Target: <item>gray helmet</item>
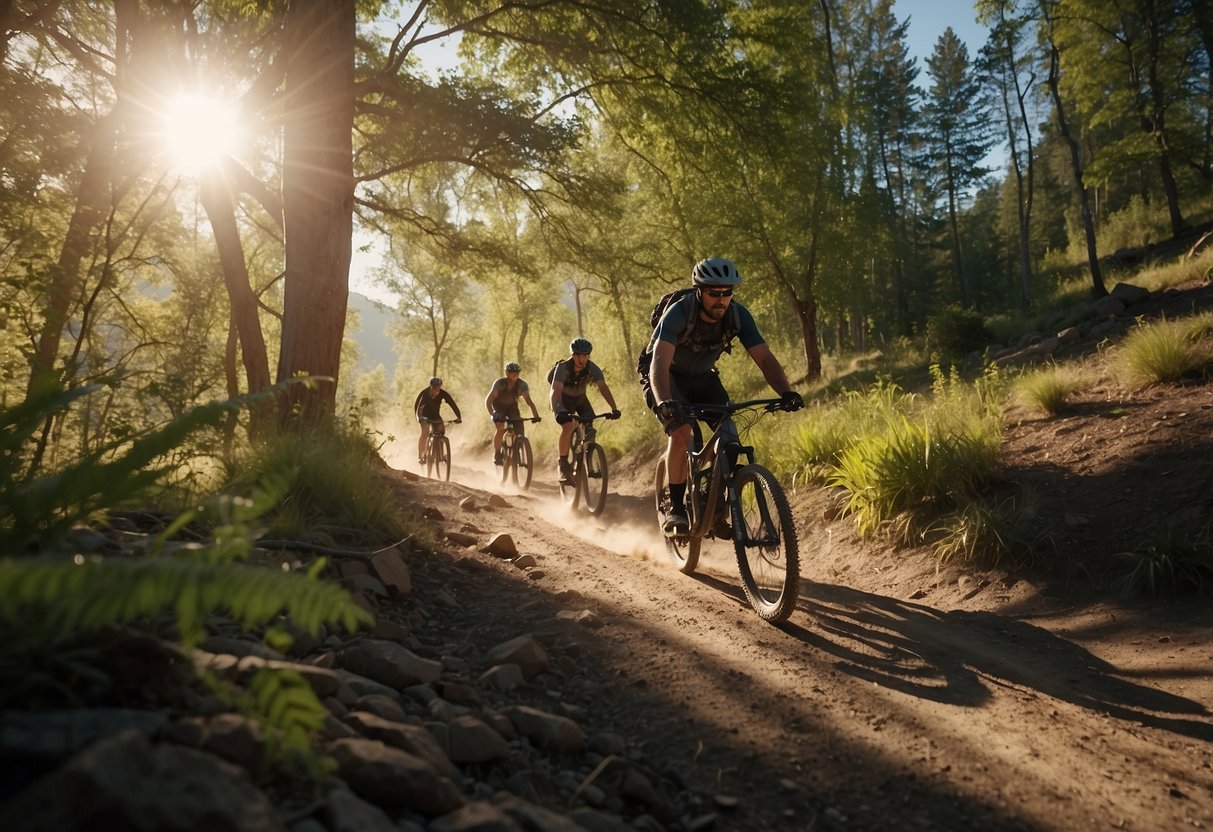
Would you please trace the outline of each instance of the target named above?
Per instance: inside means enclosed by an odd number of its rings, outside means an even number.
[[[740,274],[732,262],[724,258],[715,257],[702,260],[695,265],[692,271],[692,281],[694,286],[738,286],[742,281]]]
[[[510,362],[505,365],[505,370],[508,374],[508,372],[520,372],[521,368],[517,362]]]
[[[591,342],[584,338],[576,338],[569,345],[570,352],[574,354],[589,354],[593,351]]]
[[[442,385],[442,379],[438,377],[431,377],[429,381],[429,386],[437,387]]]

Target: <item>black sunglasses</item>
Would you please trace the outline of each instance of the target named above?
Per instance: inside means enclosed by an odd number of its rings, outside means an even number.
[[[708,297],[713,298],[732,297],[734,290],[731,288],[718,290],[706,289],[702,290]]]

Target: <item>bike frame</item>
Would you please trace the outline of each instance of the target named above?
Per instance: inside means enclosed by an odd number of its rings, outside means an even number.
[[[686,536],[701,538],[707,536],[715,523],[717,509],[723,492],[728,502],[728,508],[735,535],[739,533],[739,508],[732,492],[733,475],[739,468],[756,461],[754,447],[750,445],[743,445],[738,441],[721,441],[728,436],[738,436],[732,413],[753,407],[765,407],[769,409],[781,403],[781,399],[757,399],[723,405],[691,405],[684,408],[687,415],[693,419],[692,427],[697,439],[701,434],[700,423],[705,423],[708,416],[716,414],[723,415],[716,427],[698,450],[689,452],[691,463],[687,478],[688,493],[700,497],[703,477],[709,477],[706,499],[698,502],[705,506],[698,514],[694,526],[686,532]],[[746,461],[740,465],[736,464],[743,456]]]
[[[560,488],[562,498],[571,503],[575,511],[580,500],[589,506],[590,488],[590,477],[587,459],[590,447],[598,444],[587,441],[586,432],[595,420],[606,418],[610,418],[612,414],[608,412],[585,417],[575,413],[571,414],[574,424],[574,429],[570,439],[570,454],[572,455],[573,479],[572,483],[561,483]],[[605,454],[602,458],[603,470],[598,477],[603,480],[599,498],[594,506],[589,508],[591,514],[599,514],[605,506],[607,480]]]

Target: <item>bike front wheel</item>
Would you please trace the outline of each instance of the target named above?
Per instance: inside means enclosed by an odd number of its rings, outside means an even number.
[[[503,485],[510,481],[511,477],[517,482],[517,464],[516,449],[513,445],[507,446],[503,444],[501,451],[500,482]]]
[[[658,461],[656,469],[654,489],[658,529],[660,534],[664,537],[667,553],[672,563],[684,574],[692,574],[696,569],[703,539],[686,534],[667,536],[662,527],[663,521],[671,506],[666,471],[666,462],[664,458]]]
[[[742,522],[734,535],[734,544],[744,591],[751,605],[762,619],[772,622],[785,621],[794,609],[798,598],[800,577],[798,547],[792,513],[783,489],[772,473],[764,467],[755,464],[745,466],[736,473],[732,503],[736,508],[733,520]]]
[[[608,484],[608,470],[605,452],[602,446],[592,443],[587,446],[584,458],[583,475],[580,479],[580,484],[583,490],[582,499],[585,510],[592,515],[600,515],[604,509],[606,500]]]
[[[514,462],[513,481],[521,490],[527,490],[531,482],[532,474],[532,450],[529,440],[523,436],[515,440],[514,454],[515,458]]]
[[[443,436],[438,443],[438,457],[435,468],[435,477],[446,481],[450,481],[451,453],[450,442],[447,437]]]

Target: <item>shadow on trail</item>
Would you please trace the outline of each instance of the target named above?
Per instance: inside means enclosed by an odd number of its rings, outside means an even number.
[[[800,610],[809,614],[813,623],[806,628],[792,619],[782,628],[811,648],[835,656],[837,669],[853,676],[921,698],[962,706],[978,706],[992,695],[987,683],[1022,688],[1114,717],[1193,738],[1213,741],[1213,722],[1183,717],[1211,717],[1208,709],[1198,702],[1126,680],[1124,673],[1077,644],[1029,623],[989,612],[947,611],[831,584],[802,584]],[[728,595],[740,594],[738,587],[720,587]]]

